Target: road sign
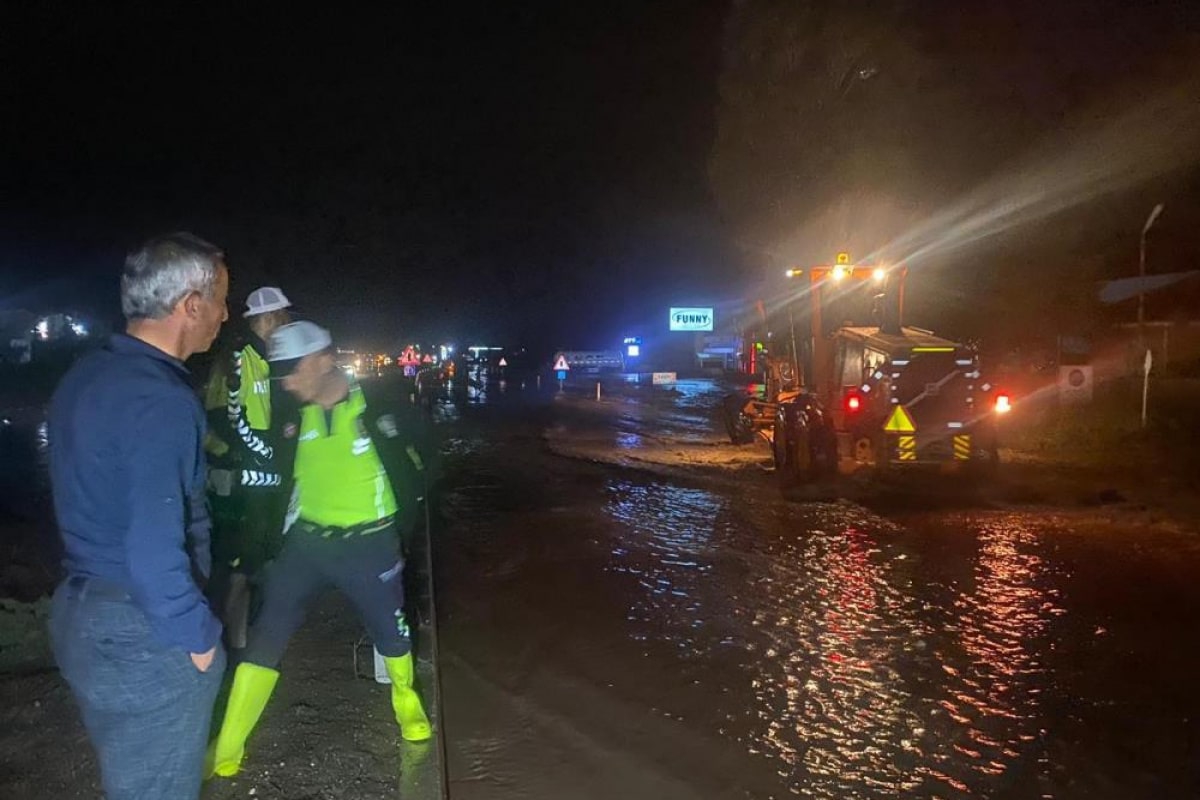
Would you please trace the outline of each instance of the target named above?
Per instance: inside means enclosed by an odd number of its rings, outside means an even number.
[[[1060,366],[1058,380],[1059,397],[1064,402],[1090,402],[1093,398],[1093,367],[1089,365],[1076,365],[1074,366]]]
[[[885,432],[898,433],[911,433],[915,432],[915,427],[910,416],[903,406],[897,405],[888,421],[884,427]]]
[[[498,363],[498,366],[502,367],[506,367],[508,365],[506,359],[502,357],[501,358]]]
[[[554,370],[561,372],[568,371],[570,368],[564,356],[560,354],[557,359],[554,366]]]
[[[556,373],[556,377],[558,381],[562,382],[566,380],[567,376],[567,370],[558,370]]]

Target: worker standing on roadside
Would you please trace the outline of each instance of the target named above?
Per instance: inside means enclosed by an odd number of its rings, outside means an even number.
[[[226,317],[228,275],[221,250],[189,234],[176,233],[151,240],[127,258],[121,281],[121,303],[128,327],[99,350],[80,359],[61,381],[52,399],[48,421],[50,474],[56,515],[64,546],[65,579],[53,596],[50,630],[56,660],[80,707],[89,738],[97,753],[107,800],[186,799],[198,797],[206,738],[225,663],[220,623],[210,610],[200,588],[209,571],[209,523],[204,494],[204,414],[190,385],[184,359],[210,347]]]
[[[214,573],[208,594],[225,623],[227,645],[232,649],[244,649],[256,587],[263,566],[279,549],[284,515],[286,471],[282,466],[286,458],[277,453],[279,439],[272,427],[272,387],[265,343],[276,329],[289,321],[290,302],[278,287],[263,287],[249,293],[244,314],[248,330],[226,358],[220,359],[214,366],[204,397],[211,429],[205,445],[209,456],[209,491],[214,517],[213,555]]]
[[[404,740],[423,741],[431,737],[431,727],[413,683],[412,643],[405,616],[399,529],[414,517],[413,489],[405,484],[404,473],[426,468],[399,392],[390,402],[374,394],[368,397],[361,386],[336,366],[329,333],[311,322],[301,321],[282,326],[270,337],[269,350],[273,375],[302,404],[295,457],[294,484],[283,551],[267,570],[263,610],[252,628],[242,664],[237,667],[222,727],[213,748],[210,774],[228,777],[239,772],[246,740],[261,716],[279,676],[278,665],[290,638],[303,621],[309,598],[332,583],[353,602],[385,662],[390,679],[393,710]]]

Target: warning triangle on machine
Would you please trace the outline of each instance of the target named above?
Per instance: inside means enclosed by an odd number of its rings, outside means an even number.
[[[564,355],[560,354],[557,359],[554,366],[554,371],[566,371],[570,369],[569,365],[568,365]]]
[[[909,414],[902,405],[897,405],[884,427],[885,432],[900,433],[915,433],[915,427]]]

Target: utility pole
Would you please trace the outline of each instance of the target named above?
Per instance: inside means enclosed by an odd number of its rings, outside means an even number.
[[[1141,280],[1139,287],[1137,320],[1138,328],[1138,342],[1140,347],[1145,345],[1144,316],[1145,293],[1144,280],[1146,273],[1145,267],[1146,257],[1146,238],[1149,231],[1165,207],[1162,203],[1158,203],[1148,216],[1141,232],[1139,259],[1139,276]]]

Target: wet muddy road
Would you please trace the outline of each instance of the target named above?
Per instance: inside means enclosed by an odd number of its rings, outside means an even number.
[[[694,384],[650,403],[615,396],[591,407],[582,395],[536,399],[512,391],[466,407],[452,426],[452,464],[438,564],[442,665],[453,798],[631,797],[1195,797],[1200,791],[1199,695],[1192,641],[1200,615],[1200,551],[1194,529],[1124,522],[1119,512],[964,506],[925,513],[916,501],[894,512],[843,502],[788,502],[767,475],[748,469],[688,476],[670,468],[671,452],[684,464],[711,437],[712,386]],[[628,465],[630,452],[652,439],[668,440],[657,473],[555,455],[582,441],[593,458]]]
[[[672,391],[608,387],[598,403],[591,394],[494,388],[438,410],[447,456],[435,545],[444,732],[453,800],[583,798],[1180,798],[1200,796],[1200,696],[1194,638],[1200,625],[1200,541],[1195,524],[1116,508],[1059,508],[998,502],[941,502],[941,484],[898,503],[786,499],[762,468],[767,450],[725,445],[713,421],[720,388],[695,381]],[[284,660],[290,682],[257,734],[257,759],[246,780],[207,788],[205,797],[343,798],[392,796],[391,725],[375,684],[348,678],[348,648],[360,631],[342,603],[317,611]],[[3,786],[45,786],[56,797],[95,797],[95,767],[65,688],[52,673],[0,681],[15,737],[0,736],[0,768]],[[3,531],[13,545],[46,527],[26,465],[5,472],[6,504],[22,517]],[[25,439],[34,462],[39,449],[35,423]]]

